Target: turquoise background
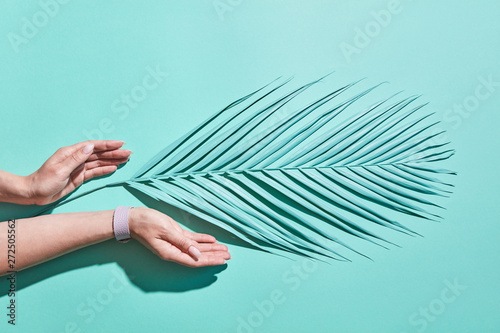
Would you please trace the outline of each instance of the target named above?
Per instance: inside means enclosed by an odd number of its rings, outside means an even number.
[[[447,165],[456,171],[454,194],[442,203],[446,206],[443,223],[421,221],[415,227],[424,237],[402,237],[396,240],[403,248],[368,248],[372,261],[355,256],[352,263],[311,263],[299,258],[295,261],[250,249],[237,240],[191,216],[162,206],[155,206],[195,231],[210,231],[229,246],[233,259],[223,268],[190,269],[161,261],[135,241],[124,245],[111,241],[95,245],[17,274],[17,326],[6,325],[7,281],[0,282],[0,332],[45,332],[331,332],[500,332],[500,266],[498,261],[500,225],[498,177],[500,105],[500,3],[494,0],[474,1],[253,1],[74,1],[49,7],[53,15],[44,20],[42,2],[5,0],[0,3],[0,106],[2,137],[0,141],[0,169],[26,175],[37,169],[56,149],[96,136],[127,141],[127,148],[135,152],[128,164],[110,177],[85,184],[83,190],[128,178],[159,150],[232,101],[282,75],[295,75],[294,84],[299,85],[336,70],[320,87],[326,91],[365,76],[370,84],[389,81],[378,97],[404,89],[406,94],[421,94],[445,130],[457,153]],[[53,213],[114,208],[117,204],[139,205],[154,204],[120,187],[97,192],[56,209]],[[169,74],[132,109],[117,111],[115,102],[141,84],[149,69]],[[13,34],[21,35],[27,21],[43,24],[17,48],[11,41]],[[0,205],[2,218],[29,214],[29,208]],[[100,298],[99,310],[90,311],[87,301]],[[380,23],[375,18],[391,10],[390,18]],[[359,29],[372,35],[360,42]],[[454,294],[448,284],[461,285]],[[429,318],[419,312],[428,308]],[[489,88],[484,81],[494,82]]]

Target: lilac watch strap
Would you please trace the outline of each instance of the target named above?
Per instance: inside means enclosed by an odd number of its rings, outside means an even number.
[[[134,207],[126,206],[119,206],[114,210],[113,221],[113,228],[116,239],[121,242],[128,242],[131,238],[129,228],[129,223],[128,218],[130,209]]]

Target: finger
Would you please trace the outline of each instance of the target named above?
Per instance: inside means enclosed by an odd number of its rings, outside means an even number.
[[[60,163],[65,161],[66,159],[79,150],[84,149],[82,148],[91,142],[89,141],[84,141],[86,142],[82,142],[72,145],[59,148],[59,149],[48,159],[54,163]]]
[[[71,174],[77,167],[84,163],[93,152],[95,147],[93,143],[81,143],[70,147],[66,147],[62,150],[66,158],[62,162],[61,170],[62,168],[67,175]]]
[[[86,165],[82,164],[76,168],[70,175],[70,182],[68,183],[69,187],[75,186],[73,187],[75,188],[70,188],[69,191],[71,191],[75,189],[81,185],[84,181],[85,166]]]
[[[85,165],[86,170],[90,170],[98,167],[115,165],[116,166],[127,162],[129,158],[122,158],[124,159],[108,160],[97,160],[89,162],[86,162]]]
[[[73,179],[77,177],[83,172],[85,171],[85,163],[81,164],[76,168],[73,171],[70,175],[70,178]]]
[[[84,176],[84,181],[86,181],[96,177],[99,177],[104,175],[109,174],[117,170],[117,166],[115,165],[110,165],[112,166],[107,166],[97,167],[93,169],[87,170],[85,171]]]
[[[196,267],[211,266],[222,265],[226,264],[226,260],[222,257],[216,256],[204,256],[198,261],[194,263],[195,264],[190,267]]]
[[[112,150],[99,152],[94,152],[88,159],[88,161],[92,161],[102,159],[117,159],[128,158],[133,152],[129,150],[123,149],[116,149]]]
[[[194,233],[190,231],[186,230],[183,230],[184,235],[195,241],[199,243],[215,243],[217,242],[215,238],[212,235],[199,233]]]
[[[227,246],[217,243],[199,243],[198,246],[199,250],[203,253],[205,252],[220,251],[226,251],[227,253],[228,249]]]
[[[95,146],[95,152],[99,152],[113,150],[117,149],[121,147],[125,144],[125,142],[116,140],[90,140],[89,143],[93,143]]]
[[[121,147],[125,144],[123,141],[113,140],[90,140],[86,141],[80,142],[79,143],[61,148],[58,152],[62,153],[63,157],[67,157],[76,152],[91,144],[94,145],[94,152],[100,152],[119,149]]]
[[[226,264],[226,259],[222,256],[207,256],[205,255],[196,261],[188,255],[184,253],[179,253],[172,256],[171,260],[183,265],[191,267],[213,266]]]
[[[86,141],[80,142],[79,143],[61,148],[59,151],[61,151],[65,157],[66,157],[90,144],[94,144],[94,152],[98,152],[118,149],[124,145],[124,141],[112,140],[90,140]]]
[[[213,256],[222,258],[225,260],[229,260],[232,258],[230,253],[226,251],[212,251],[214,252],[210,252],[204,253],[204,256],[209,256],[207,257]]]
[[[176,230],[171,230],[173,231],[169,233],[160,236],[165,240],[175,246],[185,254],[189,254],[194,260],[199,260],[201,256],[201,253],[196,242],[185,236],[183,233]]]

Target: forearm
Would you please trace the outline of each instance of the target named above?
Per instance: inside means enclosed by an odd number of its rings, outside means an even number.
[[[70,213],[48,215],[25,219],[16,220],[15,233],[16,237],[15,270],[18,271],[41,263],[78,249],[110,239],[114,236],[112,224],[113,210],[105,211]],[[6,274],[9,269],[7,257],[8,227],[7,222],[0,222],[0,276]]]
[[[0,202],[6,202],[18,204],[33,204],[32,199],[30,198],[28,182],[29,182],[29,177],[20,176],[16,175],[0,170]]]

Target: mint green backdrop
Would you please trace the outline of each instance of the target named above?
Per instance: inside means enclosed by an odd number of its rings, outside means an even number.
[[[320,88],[323,92],[364,76],[370,84],[389,81],[385,91],[420,94],[446,133],[457,153],[446,165],[459,173],[451,180],[456,186],[451,198],[441,202],[447,208],[442,223],[420,221],[413,226],[425,237],[397,237],[398,249],[366,248],[373,261],[354,255],[351,263],[312,263],[299,258],[295,261],[253,250],[231,236],[187,214],[152,201],[121,188],[102,190],[58,208],[52,213],[110,209],[118,205],[149,205],[164,211],[192,230],[212,232],[229,246],[234,259],[222,268],[189,269],[161,261],[137,243],[119,244],[111,240],[73,253],[17,274],[17,327],[7,325],[7,280],[0,282],[0,332],[444,332],[500,332],[499,197],[498,182],[500,103],[500,5],[497,0],[471,1],[251,1],[247,0],[187,1],[23,1],[5,0],[0,3],[0,112],[1,116],[0,169],[19,174],[30,174],[58,148],[91,138],[121,139],[135,152],[128,164],[110,177],[85,184],[85,189],[128,178],[158,151],[228,103],[278,77],[295,75],[294,84],[299,85],[335,70]],[[1,204],[1,217],[29,215],[30,208]],[[133,93],[129,107],[120,99]]]

